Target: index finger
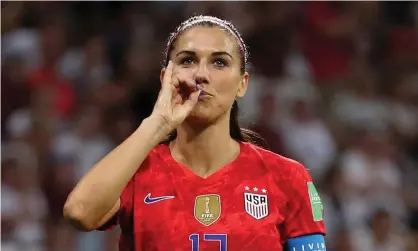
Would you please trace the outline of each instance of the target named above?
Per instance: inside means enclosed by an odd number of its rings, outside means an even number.
[[[173,70],[173,64],[170,60],[165,70],[164,76],[163,79],[163,86],[165,85],[169,85],[171,82]]]

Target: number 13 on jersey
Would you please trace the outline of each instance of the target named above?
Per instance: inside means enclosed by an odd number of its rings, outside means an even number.
[[[222,251],[227,251],[227,235],[225,234],[204,234],[203,236],[203,240],[206,241],[215,241],[219,242],[220,247],[219,250]],[[192,251],[199,251],[199,242],[200,242],[199,238],[200,238],[199,234],[193,234],[189,236],[189,239],[192,243]]]

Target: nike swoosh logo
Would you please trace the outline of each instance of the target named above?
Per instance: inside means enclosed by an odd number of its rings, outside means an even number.
[[[151,193],[149,193],[144,199],[144,203],[146,204],[150,204],[158,202],[165,200],[172,199],[176,197],[174,196],[165,196],[155,197],[151,198]]]

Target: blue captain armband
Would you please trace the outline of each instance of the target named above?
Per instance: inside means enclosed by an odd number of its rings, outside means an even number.
[[[309,235],[298,237],[292,238],[287,241],[285,245],[285,251],[326,251],[326,248],[324,236],[320,234],[316,234],[314,235]]]

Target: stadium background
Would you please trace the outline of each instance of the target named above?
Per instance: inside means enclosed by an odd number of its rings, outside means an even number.
[[[62,207],[67,195],[77,181],[94,163],[130,134],[150,112],[159,89],[159,74],[163,52],[168,34],[183,20],[194,14],[212,14],[232,21],[243,34],[252,55],[250,86],[247,96],[241,102],[241,122],[243,126],[254,129],[268,140],[273,151],[296,159],[305,165],[315,179],[325,206],[329,251],[418,251],[418,136],[418,4],[413,2],[293,2],[153,2],[123,3],[101,2],[2,2],[1,39],[1,131],[2,135],[1,190],[1,243],[3,251],[70,251],[116,251],[118,229],[108,233],[76,233],[62,221]]]

